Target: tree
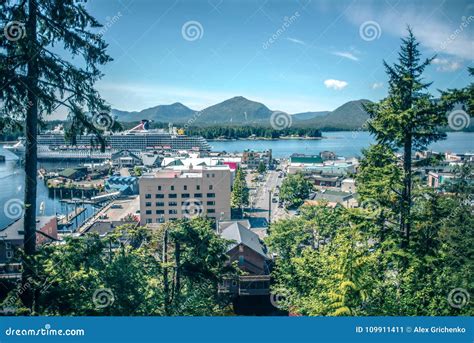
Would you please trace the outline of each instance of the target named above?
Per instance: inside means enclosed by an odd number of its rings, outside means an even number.
[[[260,161],[258,166],[257,171],[258,173],[262,174],[266,172],[266,167],[263,161]]]
[[[231,200],[231,204],[232,208],[239,209],[240,212],[241,217],[243,213],[243,207],[249,205],[249,190],[246,182],[245,175],[241,168],[238,168],[235,177],[232,188]]]
[[[420,57],[419,44],[416,40],[410,28],[408,28],[408,36],[403,39],[399,54],[398,62],[392,66],[383,61],[389,78],[389,93],[387,97],[378,103],[367,106],[366,108],[370,116],[368,123],[370,132],[375,136],[377,143],[386,145],[390,147],[403,149],[403,186],[400,196],[400,219],[399,226],[404,239],[402,245],[407,246],[410,239],[411,218],[410,213],[412,202],[412,149],[422,149],[432,142],[445,138],[445,134],[439,129],[447,123],[446,114],[446,107],[435,102],[430,94],[425,91],[432,83],[424,83],[422,75],[425,69],[432,61],[434,57],[421,61]]]
[[[3,108],[2,118],[8,117],[25,123],[26,150],[25,155],[24,242],[25,258],[27,259],[35,253],[35,236],[37,152],[37,142],[38,124],[46,114],[54,112],[57,107],[62,106],[68,109],[71,123],[69,136],[74,141],[76,134],[87,131],[95,134],[103,149],[106,143],[101,136],[102,129],[110,129],[113,122],[110,116],[102,112],[110,110],[94,88],[94,84],[102,75],[98,67],[112,60],[105,52],[107,46],[99,35],[90,31],[101,26],[93,17],[88,14],[83,4],[74,0],[50,0],[44,1],[30,0],[17,2],[8,0],[0,4],[0,19],[7,35],[0,42],[1,87],[0,98]],[[80,68],[72,64],[55,51],[58,46],[74,56],[83,56],[84,67]],[[23,296],[24,304],[31,309],[32,303],[32,291],[26,291]],[[23,284],[32,275],[28,264],[24,263]],[[84,105],[90,114],[86,114],[83,110]]]
[[[287,176],[282,183],[280,190],[280,199],[286,203],[288,207],[298,207],[307,199],[312,188],[311,183],[305,179],[303,175],[299,173]]]

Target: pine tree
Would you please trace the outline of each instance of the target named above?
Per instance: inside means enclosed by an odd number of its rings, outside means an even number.
[[[83,3],[75,0],[38,0],[13,1],[7,0],[0,3],[0,20],[6,36],[0,40],[0,50],[1,82],[0,99],[3,109],[2,118],[8,117],[25,123],[26,150],[25,154],[24,247],[23,284],[27,280],[32,272],[26,260],[35,253],[35,226],[37,178],[37,140],[38,126],[45,115],[52,113],[61,105],[69,110],[69,119],[72,124],[70,137],[85,131],[96,134],[101,147],[105,148],[105,142],[101,136],[101,130],[110,128],[113,121],[104,111],[109,111],[108,107],[94,88],[94,84],[102,75],[98,67],[112,60],[105,52],[106,46],[100,35],[90,32],[102,26],[86,10]],[[58,48],[75,56],[83,57],[84,68],[77,67],[57,53]],[[32,308],[33,299],[31,287],[23,296],[25,307]]]
[[[435,57],[428,58],[421,62],[419,45],[411,29],[408,27],[408,36],[403,39],[399,55],[398,62],[391,66],[384,61],[384,65],[389,77],[389,96],[376,104],[370,105],[366,108],[370,116],[369,125],[369,130],[375,137],[379,144],[383,144],[395,149],[403,148],[403,187],[400,195],[400,218],[399,227],[404,239],[403,246],[407,246],[410,239],[411,216],[410,211],[412,203],[412,150],[417,149],[422,149],[432,142],[445,138],[445,134],[440,131],[440,127],[446,125],[446,107],[435,102],[426,90],[431,84],[423,82],[423,72]]]

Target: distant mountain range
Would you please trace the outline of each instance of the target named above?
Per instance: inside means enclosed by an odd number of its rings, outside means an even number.
[[[112,113],[119,121],[126,122],[134,122],[146,119],[156,122],[179,124],[189,123],[193,126],[236,125],[253,125],[270,126],[270,118],[275,111],[271,110],[263,104],[258,102],[252,101],[241,96],[237,96],[206,108],[201,111],[193,110],[178,102],[170,105],[160,105],[142,110],[130,112],[113,109]],[[325,129],[359,129],[368,118],[368,114],[363,110],[363,105],[371,101],[362,99],[346,103],[332,111],[306,112],[302,113],[290,114],[294,127],[309,127]]]

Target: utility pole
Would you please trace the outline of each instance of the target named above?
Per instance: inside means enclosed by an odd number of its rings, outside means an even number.
[[[268,191],[269,196],[268,213],[268,224],[272,223],[271,222],[271,214],[272,198],[272,191],[270,188]]]

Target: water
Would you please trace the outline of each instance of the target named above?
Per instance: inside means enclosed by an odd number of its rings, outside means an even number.
[[[0,163],[0,230],[21,217],[22,213],[20,206],[23,202],[24,192],[24,179],[25,175],[21,166],[18,162],[18,157],[12,153],[3,149],[0,146],[0,154],[6,156],[6,163]],[[37,215],[44,215],[48,216],[53,215],[71,213],[74,209],[74,205],[60,202],[58,198],[53,198],[49,196],[48,189],[42,180],[38,178],[37,189]],[[74,229],[97,211],[92,205],[84,204],[86,210],[77,217],[77,225],[75,219],[69,229]],[[39,168],[43,167],[47,169],[49,168],[68,167],[65,165],[39,163]],[[40,212],[40,203],[44,203],[44,211]]]
[[[316,140],[251,140],[229,141],[210,141],[213,151],[241,152],[246,149],[260,150],[271,149],[275,158],[287,157],[294,153],[317,154],[321,151],[327,150],[332,151],[341,156],[361,156],[361,149],[369,146],[375,140],[366,132],[328,132],[323,134],[326,139]],[[13,217],[7,213],[6,209],[8,201],[20,201],[23,197],[24,173],[21,167],[17,162],[16,156],[0,147],[0,155],[6,155],[7,161],[0,164],[0,229],[17,219],[18,215]],[[448,134],[447,140],[432,144],[429,148],[435,151],[449,151],[461,153],[474,152],[474,133],[467,133],[457,132]],[[38,180],[38,195],[37,199],[38,215],[40,215],[40,205],[43,201],[45,205],[44,215],[65,214],[73,210],[73,206],[62,203],[57,199],[49,198],[47,189],[42,180]],[[86,205],[87,210],[78,219],[78,224],[82,223],[85,219],[92,215],[95,210],[92,206]],[[68,165],[63,164],[40,163],[38,167],[48,169],[62,167],[74,166],[74,164]]]
[[[375,142],[368,132],[323,132],[324,139],[316,140],[247,140],[225,141],[211,141],[210,144],[213,150],[219,151],[236,152],[240,152],[247,149],[258,150],[272,149],[273,156],[276,158],[289,157],[292,153],[315,154],[326,150],[334,152],[338,155],[346,157],[360,156],[362,149],[367,147]],[[434,151],[448,151],[460,153],[470,152],[474,152],[474,133],[456,132],[454,133],[449,133],[446,140],[432,144],[429,148]]]

